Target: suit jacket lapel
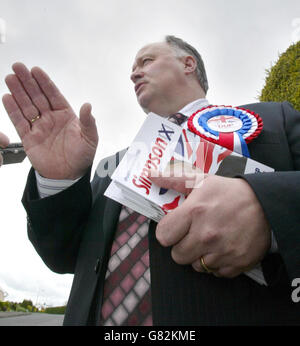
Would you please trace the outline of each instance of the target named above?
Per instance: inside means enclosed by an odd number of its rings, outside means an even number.
[[[109,250],[113,241],[122,205],[119,203],[109,198],[106,198],[105,208],[104,212],[104,216],[102,220],[103,240],[104,240],[101,244],[101,253],[110,253]],[[115,169],[123,157],[127,150],[126,148],[115,155],[108,157],[105,161],[101,161],[98,166],[96,170],[96,174],[101,181],[99,188],[103,194],[111,182],[111,177]],[[99,178],[99,175],[102,176],[103,172],[101,168],[105,169],[106,176],[103,179]]]

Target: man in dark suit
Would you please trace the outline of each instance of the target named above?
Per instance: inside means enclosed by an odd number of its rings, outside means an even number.
[[[260,103],[243,106],[260,114],[264,123],[263,132],[248,146],[251,157],[274,168],[276,173],[246,174],[234,178],[215,176],[206,178],[201,189],[185,189],[185,179],[153,177],[153,181],[165,188],[173,188],[188,194],[184,203],[157,224],[150,221],[146,250],[134,259],[143,259],[143,266],[132,264],[132,276],[120,281],[113,275],[115,268],[134,252],[137,232],[123,239],[122,250],[116,258],[115,238],[121,216],[131,212],[103,195],[110,182],[111,171],[119,162],[124,152],[119,153],[100,162],[91,184],[90,174],[98,140],[96,127],[89,104],[82,105],[78,119],[70,106],[47,75],[39,68],[28,69],[22,64],[18,63],[13,66],[14,74],[7,77],[6,82],[12,94],[3,96],[4,105],[21,138],[33,168],[30,172],[22,202],[27,210],[29,238],[49,268],[59,273],[74,273],[74,279],[69,299],[64,324],[69,325],[145,324],[164,325],[254,325],[299,324],[300,307],[291,300],[292,280],[300,276],[300,183],[300,114],[287,103]],[[208,86],[204,67],[199,52],[182,40],[168,35],[165,41],[144,46],[137,54],[131,75],[138,101],[146,113],[151,111],[166,117],[179,111],[187,116],[207,103],[205,97]],[[242,273],[260,264],[267,285],[261,285]],[[151,301],[150,318],[141,317]],[[133,304],[138,309],[139,317],[131,318]],[[130,267],[122,267],[124,276],[128,274]],[[144,220],[135,217],[143,230]],[[146,288],[151,280],[151,295]],[[134,277],[140,279],[135,287]],[[131,290],[127,284],[132,280]],[[141,231],[137,237],[143,239]],[[113,292],[106,294],[112,286]],[[125,306],[117,305],[123,301]]]

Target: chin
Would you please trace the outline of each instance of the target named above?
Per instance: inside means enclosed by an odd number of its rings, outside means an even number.
[[[146,114],[150,113],[150,112],[147,108],[141,107]]]
[[[154,114],[160,115],[164,117],[166,117],[169,115],[165,115],[162,109],[160,109],[159,105],[156,104],[152,102],[152,104],[151,105],[151,100],[148,99],[150,98],[143,97],[139,97],[138,100],[139,104],[145,113],[147,114],[151,112],[156,113]]]
[[[151,111],[149,107],[149,102],[146,102],[145,98],[138,98],[138,102],[141,107],[142,108],[144,112],[148,114],[150,111],[151,113]]]

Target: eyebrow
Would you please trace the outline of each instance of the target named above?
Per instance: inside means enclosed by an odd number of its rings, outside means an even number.
[[[143,54],[139,57],[138,57],[132,67],[132,73],[136,67],[137,64],[138,66],[138,63],[146,57],[154,58],[155,56],[155,54],[151,53],[145,53]]]

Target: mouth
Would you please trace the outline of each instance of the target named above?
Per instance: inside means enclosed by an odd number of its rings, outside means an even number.
[[[135,86],[135,92],[138,96],[138,94],[143,85],[147,83],[143,82],[139,82],[141,83],[137,83]]]

